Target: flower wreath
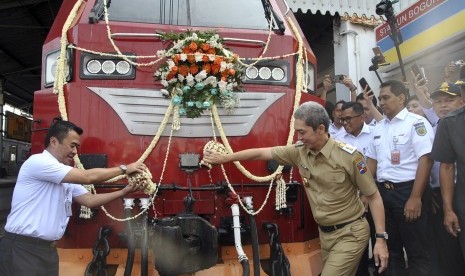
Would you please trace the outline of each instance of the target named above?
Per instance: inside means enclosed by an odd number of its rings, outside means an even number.
[[[162,40],[171,41],[174,45],[166,50],[156,52],[159,57],[166,57],[167,61],[154,72],[155,80],[160,80],[165,89],[161,90],[162,94],[170,98],[175,106],[179,106],[179,115],[184,115],[190,118],[200,117],[204,110],[208,109],[217,102],[231,113],[239,104],[239,99],[234,91],[241,91],[244,68],[238,61],[238,56],[222,46],[223,40],[214,31],[204,32],[187,30],[189,31],[181,33],[161,33]]]

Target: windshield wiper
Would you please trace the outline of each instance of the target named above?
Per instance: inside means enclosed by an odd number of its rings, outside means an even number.
[[[270,25],[271,23],[271,16],[273,16],[274,23],[275,21],[278,29],[274,31],[279,34],[284,34],[285,28],[283,21],[280,19],[274,10],[269,0],[261,0],[263,6],[265,11],[265,16],[269,23]]]

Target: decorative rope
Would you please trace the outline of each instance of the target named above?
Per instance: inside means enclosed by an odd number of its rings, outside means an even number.
[[[58,103],[61,116],[63,120],[68,120],[66,105],[63,88],[65,84],[65,77],[64,70],[66,62],[67,33],[76,15],[79,8],[84,1],[78,0],[69,15],[62,29],[60,56],[57,65],[56,78],[54,84],[53,92],[58,94]],[[298,41],[298,51],[295,53],[274,57],[269,57],[263,58],[265,51],[266,53],[271,37],[272,20],[270,23],[270,29],[267,41],[262,54],[256,58],[247,58],[247,60],[256,60],[251,64],[242,64],[248,67],[252,66],[258,62],[264,60],[281,58],[291,56],[297,54],[298,56],[296,67],[296,89],[293,114],[298,107],[300,102],[301,93],[304,87],[302,80],[304,74],[303,63],[303,44],[302,39],[291,19],[287,16],[286,19]],[[241,165],[240,162],[234,162],[237,168],[248,178],[258,182],[271,181],[270,186],[263,204],[257,211],[252,213],[254,215],[258,214],[264,207],[268,199],[271,189],[273,180],[277,179],[277,185],[282,187],[277,187],[276,199],[277,207],[282,205],[282,198],[285,197],[285,183],[280,175],[282,171],[283,166],[279,166],[273,174],[263,177],[254,176]],[[111,30],[109,26],[108,18],[107,1],[104,1],[104,14],[108,37],[112,45],[118,54],[117,56],[125,60],[135,66],[150,66],[162,60],[163,56],[152,62],[148,63],[136,63],[129,59],[130,56],[124,55],[116,45],[111,36]],[[165,114],[164,120],[151,143],[139,160],[143,162],[148,156],[156,145],[166,125],[167,120],[173,109],[171,102]],[[155,186],[154,193],[151,201],[152,205],[158,188],[161,184],[167,161],[168,154],[171,142],[173,129],[179,129],[179,118],[174,118],[178,112],[174,112],[173,117],[173,121],[163,168],[159,184]],[[228,152],[233,153],[220,122],[217,110],[216,105],[212,105],[212,113],[222,140]],[[286,145],[292,144],[294,122],[294,118],[291,116],[290,125],[290,130]],[[123,221],[136,218],[149,208],[145,209],[134,217],[123,219],[119,219],[112,216],[101,206],[105,213],[114,220]],[[151,182],[151,173],[148,171],[142,175],[142,180],[147,180]],[[223,166],[221,166],[224,175],[232,192],[238,195],[230,184]],[[77,155],[74,158],[76,166],[83,169],[82,164]],[[111,182],[119,180],[126,176],[120,176],[106,181]],[[86,185],[92,192],[96,193],[95,188],[91,185]],[[86,51],[90,51],[70,45],[69,47]],[[249,213],[247,209],[240,200],[240,205]],[[305,56],[306,69],[308,69],[308,60]],[[91,52],[104,55],[107,53]],[[84,215],[91,212],[84,210]],[[149,58],[156,56],[143,56]],[[137,179],[141,180],[141,176]]]

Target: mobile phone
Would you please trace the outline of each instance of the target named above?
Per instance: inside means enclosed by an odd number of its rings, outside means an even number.
[[[360,87],[361,85],[362,90],[365,90],[366,86],[367,88],[368,93],[369,91],[368,95],[370,95],[370,97],[373,93],[373,91],[371,91],[371,87],[368,84],[365,78],[363,76],[359,81]],[[369,92],[370,91],[372,92]]]
[[[372,48],[373,52],[377,58],[378,62],[379,63],[381,64],[386,63],[386,60],[384,55],[381,50],[379,46],[377,47]]]
[[[336,83],[342,83],[343,79],[344,81],[345,75],[341,74],[338,75],[335,75],[332,79],[333,82]]]
[[[426,81],[426,77],[424,73],[424,70],[421,70],[421,69],[416,62],[411,66],[411,69],[413,72],[415,76],[415,77],[419,75],[422,80],[419,84],[420,85],[424,85]]]

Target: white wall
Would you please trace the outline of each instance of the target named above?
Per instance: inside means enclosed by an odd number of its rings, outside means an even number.
[[[364,77],[377,96],[379,93],[378,88],[380,83],[376,76],[375,72],[370,72],[369,68],[372,64],[371,59],[374,55],[372,48],[377,46],[376,43],[374,29],[370,27],[366,27],[359,25],[350,23],[349,21],[341,21],[341,26],[337,27],[335,23],[333,36],[335,42],[334,46],[335,74],[344,74],[349,76],[358,87],[357,94],[362,92],[358,80],[362,77]],[[336,84],[336,101],[341,100],[350,101],[350,92],[343,84]]]

